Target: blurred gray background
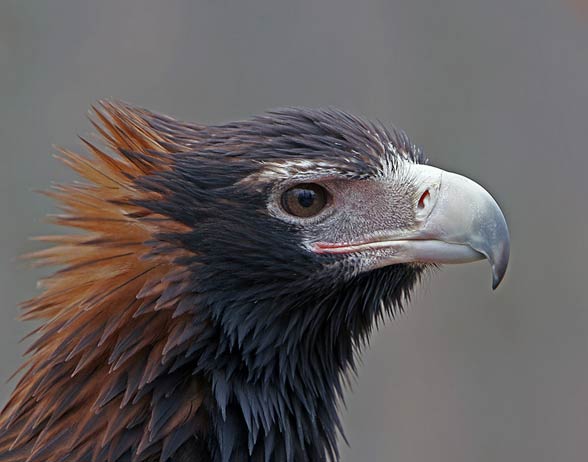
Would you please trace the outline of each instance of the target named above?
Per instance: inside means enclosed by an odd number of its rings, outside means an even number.
[[[0,380],[14,372],[26,345],[17,342],[32,326],[17,321],[18,303],[36,293],[35,280],[42,274],[14,261],[17,255],[40,247],[26,238],[50,231],[41,218],[54,207],[50,201],[32,192],[73,176],[50,156],[52,143],[77,149],[76,135],[90,132],[86,111],[97,98],[116,97],[182,118],[207,122],[227,121],[283,105],[333,105],[404,128],[438,166],[468,175],[487,187],[503,207],[511,228],[512,248],[511,265],[505,281],[494,293],[487,263],[443,268],[422,284],[405,315],[381,328],[366,353],[354,391],[348,394],[344,420],[350,447],[342,443],[343,461],[463,462],[526,461],[586,461],[588,453],[588,298],[586,287],[588,167],[588,6],[581,0],[535,0],[517,1],[425,0],[263,1],[63,1],[41,2],[2,0],[0,10]],[[0,404],[6,400],[13,383],[0,385]]]

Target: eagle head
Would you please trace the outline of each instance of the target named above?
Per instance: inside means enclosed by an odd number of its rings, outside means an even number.
[[[43,238],[55,245],[32,255],[40,263],[63,267],[44,282],[45,293],[25,304],[25,317],[43,321],[20,380],[0,419],[0,461],[29,462],[272,461],[310,461],[337,460],[337,436],[340,426],[337,410],[347,374],[354,369],[356,356],[378,319],[400,308],[424,270],[443,264],[489,259],[495,288],[505,275],[509,254],[508,228],[501,210],[488,192],[468,178],[429,166],[422,152],[402,133],[335,109],[282,109],[239,122],[208,126],[183,122],[126,104],[104,102],[96,111],[95,126],[108,150],[84,140],[92,159],[64,150],[63,160],[86,179],[86,183],[60,186],[49,194],[60,202],[64,213],[55,217],[56,223],[81,229],[86,233]]]

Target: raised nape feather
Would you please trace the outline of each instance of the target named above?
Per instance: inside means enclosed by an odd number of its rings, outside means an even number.
[[[22,367],[24,373],[3,412],[0,424],[0,460],[37,462],[100,460],[116,460],[131,448],[145,460],[153,453],[173,454],[204,421],[198,412],[204,392],[197,379],[188,377],[168,388],[158,382],[182,352],[178,345],[195,334],[188,314],[174,316],[185,288],[185,269],[173,262],[182,252],[160,252],[151,245],[155,232],[183,232],[184,225],[132,204],[138,200],[158,200],[157,195],[137,188],[133,184],[138,177],[169,168],[165,154],[186,148],[171,133],[157,132],[146,123],[151,114],[123,106],[104,103],[95,113],[100,123],[95,125],[111,150],[120,156],[117,160],[89,142],[84,141],[93,158],[86,158],[68,151],[62,151],[62,160],[89,183],[60,186],[46,194],[60,202],[63,213],[52,218],[55,224],[82,229],[86,233],[41,237],[42,241],[52,243],[53,247],[28,255],[40,265],[63,266],[61,270],[42,282],[44,293],[24,304],[24,318],[43,322],[36,332],[38,337],[28,350],[29,359]],[[167,381],[174,382],[174,374],[168,374]]]
[[[95,124],[106,150],[84,140],[91,158],[63,150],[61,159],[87,181],[58,187],[47,194],[59,202],[63,213],[52,218],[52,222],[85,232],[39,238],[53,246],[29,255],[38,264],[62,268],[42,282],[44,293],[24,304],[24,318],[41,322],[21,370],[23,374],[0,417],[0,462],[161,462],[296,461],[337,460],[337,408],[346,371],[353,370],[356,351],[365,341],[376,319],[398,307],[420,275],[420,268],[397,265],[352,278],[332,278],[316,282],[301,277],[314,263],[281,238],[282,229],[266,217],[254,226],[244,204],[255,204],[254,192],[269,186],[251,185],[241,192],[238,180],[250,175],[259,165],[243,153],[257,144],[255,124],[208,127],[184,123],[127,105],[104,102],[95,111]],[[228,245],[221,236],[231,226],[243,233],[241,237]],[[317,136],[334,128],[301,118]],[[276,245],[281,250],[276,258],[260,249]],[[326,120],[333,125],[337,113],[326,113]],[[214,212],[230,204],[232,213]],[[258,228],[271,230],[260,238]],[[191,162],[198,155],[204,166]],[[295,117],[286,111],[283,120]]]

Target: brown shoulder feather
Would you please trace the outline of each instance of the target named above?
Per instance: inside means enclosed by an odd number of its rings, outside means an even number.
[[[157,199],[156,193],[147,192],[136,186],[135,180],[151,172],[169,168],[169,155],[189,149],[198,139],[199,125],[180,125],[171,119],[120,103],[102,102],[94,111],[94,124],[107,148],[103,149],[83,139],[91,158],[63,150],[61,159],[87,181],[58,187],[47,194],[59,202],[63,213],[51,218],[54,223],[83,230],[82,234],[41,237],[53,246],[29,255],[39,265],[59,265],[61,269],[42,282],[43,293],[24,304],[24,318],[43,322],[36,332],[37,338],[28,350],[22,376],[0,416],[0,462],[81,462],[130,460],[135,461],[164,460],[204,424],[200,409],[205,387],[195,379],[186,379],[163,396],[154,382],[169,379],[169,365],[191,326],[187,315],[172,316],[185,288],[185,269],[173,262],[181,251],[153,252],[153,235],[163,231],[183,231],[183,225],[135,205],[137,200]]]

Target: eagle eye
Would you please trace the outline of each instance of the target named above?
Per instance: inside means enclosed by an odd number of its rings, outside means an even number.
[[[286,213],[299,218],[307,218],[316,216],[326,207],[329,196],[325,188],[319,185],[310,183],[303,183],[295,186],[289,189],[282,194],[281,201],[282,207]]]

